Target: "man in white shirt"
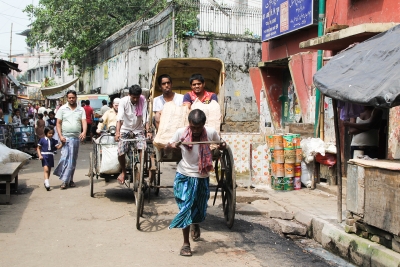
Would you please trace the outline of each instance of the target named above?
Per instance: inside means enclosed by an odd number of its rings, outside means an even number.
[[[99,133],[103,130],[104,125],[106,125],[106,129],[109,129],[110,126],[116,126],[117,120],[117,116],[120,99],[121,98],[115,98],[113,101],[113,108],[108,110],[103,114],[102,118],[102,122],[99,123],[96,132]]]
[[[45,105],[42,105],[38,110],[37,114],[38,112],[38,114],[42,114],[45,113],[43,112],[47,110],[46,109]]]
[[[138,85],[134,85],[129,88],[129,95],[122,98],[119,104],[117,118],[115,140],[119,141],[118,148],[118,160],[121,166],[122,171],[117,179],[120,184],[124,184],[126,177],[126,164],[125,155],[130,149],[130,142],[125,142],[120,139],[131,139],[136,138],[141,139],[145,139],[144,133],[145,127],[144,125],[147,121],[147,102],[144,96],[141,95],[142,91],[141,87]],[[145,140],[136,142],[136,147],[140,150],[144,149],[146,144]]]
[[[103,105],[100,110],[101,115],[104,115],[105,112],[110,109],[107,104],[107,100],[104,100],[103,98],[102,103]]]
[[[213,169],[211,148],[209,144],[204,144],[182,145],[181,142],[192,142],[211,141],[220,142],[220,149],[224,149],[225,145],[221,140],[215,129],[209,127],[205,127],[206,117],[205,113],[199,109],[195,109],[190,112],[188,117],[189,125],[188,127],[178,129],[175,134],[167,145],[166,150],[173,148],[180,148],[182,153],[182,159],[177,166],[177,170],[174,182],[174,195],[180,211],[170,224],[169,228],[180,228],[183,232],[184,241],[180,253],[181,256],[192,256],[189,238],[190,227],[192,239],[196,242],[200,237],[200,230],[199,223],[203,221],[206,217],[207,203],[210,195],[209,186],[209,172]]]
[[[183,102],[183,95],[181,94],[176,93],[172,91],[172,80],[170,76],[166,74],[163,74],[158,77],[157,82],[161,91],[162,91],[162,95],[158,96],[159,97],[154,98],[153,102],[154,122],[156,129],[158,129],[160,121],[161,112],[163,109],[164,104],[167,102],[173,101],[177,106],[182,106]]]

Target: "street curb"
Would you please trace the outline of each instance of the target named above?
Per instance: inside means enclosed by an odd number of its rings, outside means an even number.
[[[314,236],[314,239],[322,245],[326,249],[354,263],[359,266],[400,266],[400,254],[383,246],[352,234],[348,234],[338,227],[328,222],[318,219],[313,220],[313,222],[317,228],[320,227],[322,222],[323,222],[322,232],[317,231],[317,235],[320,233],[320,236]],[[315,228],[313,224],[313,230]],[[321,242],[318,241],[319,238]]]

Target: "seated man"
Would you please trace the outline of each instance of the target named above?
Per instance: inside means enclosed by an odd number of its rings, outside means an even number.
[[[153,102],[154,122],[156,129],[158,129],[160,121],[161,112],[165,103],[168,102],[172,101],[178,106],[182,106],[183,100],[183,95],[181,94],[176,93],[172,91],[172,80],[170,76],[166,74],[163,74],[158,77],[157,82],[161,91],[162,91],[162,95],[158,96],[159,97],[154,98]]]
[[[102,117],[102,119],[103,121],[98,124],[96,133],[100,133],[102,129],[103,130],[105,124],[106,126],[107,131],[108,130],[110,126],[116,126],[117,122],[118,107],[119,107],[120,98],[115,98],[113,101],[113,108],[106,111],[105,112]]]
[[[217,95],[214,93],[205,91],[205,81],[202,75],[200,74],[193,74],[190,78],[189,80],[192,91],[188,93],[185,94],[183,100],[183,105],[189,106],[189,110],[194,101],[198,98],[201,102],[205,104],[209,104],[212,100],[218,101]]]
[[[130,149],[130,143],[119,139],[144,138],[144,124],[146,123],[143,119],[147,114],[147,102],[144,96],[141,95],[142,91],[141,87],[138,85],[134,85],[129,88],[129,95],[124,97],[120,100],[117,117],[115,140],[119,141],[118,148],[118,158],[122,171],[118,178],[117,178],[120,184],[124,184],[126,177],[126,164],[125,155]],[[141,150],[145,148],[146,142],[144,141],[140,141],[136,143],[138,149]]]

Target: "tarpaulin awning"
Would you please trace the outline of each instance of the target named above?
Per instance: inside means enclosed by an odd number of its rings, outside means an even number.
[[[58,93],[54,95],[49,96],[45,97],[50,100],[54,100],[64,97],[67,90],[63,90],[63,91]]]
[[[35,84],[33,83],[29,84],[23,83],[21,82],[20,84],[27,87],[41,88],[42,87],[41,84]]]
[[[18,87],[21,89],[23,89],[23,87],[21,86],[19,81],[11,74],[7,74],[7,76],[9,79],[10,80]]]
[[[323,94],[338,100],[352,102],[363,105],[367,105],[384,108],[389,108],[395,106],[400,105],[400,50],[399,44],[400,40],[400,24],[355,46],[334,56],[331,60],[314,75],[314,83]]]
[[[68,88],[78,81],[79,78],[76,78],[71,81],[63,84],[49,87],[42,88],[41,91],[43,96],[48,96],[56,94]]]

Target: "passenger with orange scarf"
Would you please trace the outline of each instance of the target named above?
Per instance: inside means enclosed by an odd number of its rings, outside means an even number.
[[[183,98],[183,105],[188,106],[190,110],[190,108],[194,101],[198,98],[201,102],[205,104],[209,104],[212,100],[218,101],[217,95],[214,93],[205,91],[205,81],[202,75],[200,74],[193,74],[190,78],[189,80],[192,91],[188,93],[185,94]]]
[[[212,153],[209,144],[200,144],[182,145],[181,142],[191,142],[212,141],[221,142],[219,135],[213,128],[205,127],[206,115],[202,110],[196,109],[190,112],[188,117],[189,125],[188,127],[178,129],[166,147],[166,151],[172,148],[181,148],[182,159],[179,163],[174,181],[174,194],[179,210],[179,212],[170,224],[169,228],[182,228],[184,240],[183,245],[180,251],[180,256],[192,256],[190,245],[189,236],[190,230],[193,241],[199,240],[200,236],[200,229],[199,224],[206,218],[207,202],[210,196],[209,185],[209,172],[213,169],[212,158]],[[225,147],[225,143],[221,143],[220,148]]]

